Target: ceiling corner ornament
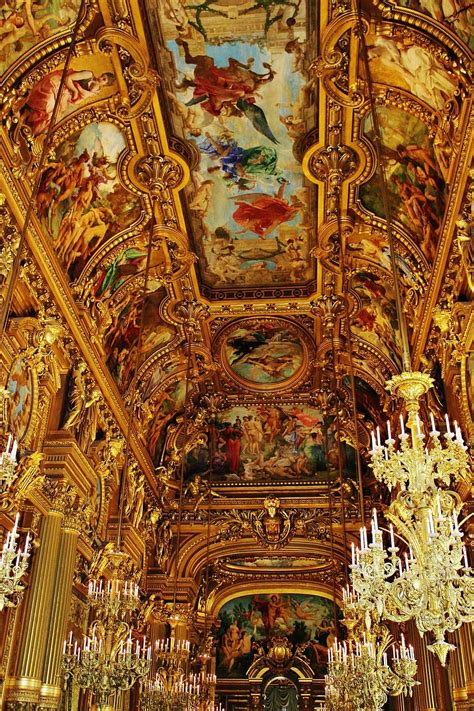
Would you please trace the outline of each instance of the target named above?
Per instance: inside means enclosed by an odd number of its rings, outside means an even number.
[[[117,98],[116,114],[121,120],[129,121],[138,117],[147,110],[150,105],[156,88],[159,84],[159,77],[156,71],[148,66],[148,62],[143,52],[143,48],[137,38],[133,36],[123,29],[107,27],[99,31],[97,38],[99,49],[106,54],[110,54],[115,44],[119,49],[119,56],[123,66],[123,74],[128,90],[126,99],[122,97]]]
[[[345,314],[345,301],[343,297],[335,294],[335,287],[333,281],[327,285],[325,294],[310,302],[312,313],[321,318],[323,326],[324,333],[329,334],[333,333],[336,322]]]
[[[330,536],[328,512],[316,509],[288,509],[282,508],[280,499],[271,495],[264,500],[262,508],[256,511],[241,511],[234,509],[229,511],[217,513],[212,520],[218,529],[218,541],[236,541],[248,535],[254,538],[267,549],[272,550],[283,548],[298,534],[312,540],[328,540]],[[332,513],[334,522],[339,523],[339,518]]]
[[[310,158],[308,164],[310,174],[318,181],[326,183],[328,188],[328,196],[337,195],[341,189],[342,183],[350,178],[356,173],[359,162],[359,158],[353,149],[348,146],[339,144],[325,146],[313,154]]]

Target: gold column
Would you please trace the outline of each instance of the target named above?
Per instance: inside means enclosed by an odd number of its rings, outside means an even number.
[[[407,626],[409,640],[413,644],[418,666],[417,680],[420,681],[420,686],[414,687],[414,706],[417,711],[439,711],[436,702],[436,696],[432,665],[431,654],[426,648],[427,641],[421,638],[417,629],[413,621],[410,621]]]
[[[465,661],[463,657],[461,646],[461,630],[456,630],[452,636],[452,640],[458,649],[450,653],[450,661],[449,666],[452,694],[452,699],[456,707],[462,708],[462,703],[467,701],[468,697],[466,685],[466,676]]]
[[[73,579],[79,530],[67,520],[61,534],[58,561],[55,579],[52,612],[49,620],[48,643],[43,668],[41,694],[41,708],[58,708],[61,692],[60,675],[60,667],[62,650],[67,628],[68,617],[71,603]]]
[[[40,544],[33,561],[30,586],[25,601],[25,608],[19,643],[19,653],[17,659],[15,676],[6,680],[7,709],[10,702],[15,706],[15,702],[30,704],[38,703],[40,694],[42,673],[48,635],[48,624],[52,605],[61,531],[62,515],[54,511],[44,516],[41,524],[40,535]]]
[[[464,666],[466,683],[467,698],[469,702],[474,702],[474,630],[472,624],[464,624],[457,632],[456,644],[459,641],[458,648],[453,656],[457,654],[461,657]]]

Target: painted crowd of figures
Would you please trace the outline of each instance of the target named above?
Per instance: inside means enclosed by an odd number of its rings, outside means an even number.
[[[260,405],[253,407],[235,407],[220,416],[218,424],[211,432],[212,452],[201,446],[192,451],[188,457],[186,473],[188,477],[198,474],[206,474],[217,480],[234,481],[266,481],[273,480],[318,478],[323,481],[334,476],[339,464],[339,447],[336,441],[333,427],[325,423],[320,412],[314,408],[295,406]],[[345,466],[349,466],[352,459],[352,450],[343,444]]]
[[[296,646],[305,643],[305,654],[312,666],[316,676],[323,677],[327,667],[328,648],[337,636],[334,619],[335,611],[331,601],[324,598],[295,592],[286,594],[280,593],[248,595],[226,603],[219,613],[220,626],[217,636],[217,673],[220,678],[244,678],[252,662],[256,656],[266,652],[273,636],[285,637]]]

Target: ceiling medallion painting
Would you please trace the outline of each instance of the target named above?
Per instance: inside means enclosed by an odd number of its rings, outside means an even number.
[[[221,360],[228,374],[239,384],[251,389],[267,391],[295,386],[306,370],[308,362],[307,336],[299,327],[287,320],[259,318],[261,319],[247,319],[233,324],[223,332],[217,340],[221,345]]]
[[[307,37],[314,29],[303,1],[280,0],[276,3],[233,3],[217,2],[195,5],[170,1],[159,5],[160,25],[168,53],[163,53],[163,85],[176,133],[193,142],[199,158],[186,191],[189,212],[203,285],[211,291],[233,285],[253,287],[262,286],[304,285],[314,279],[314,264],[310,256],[310,236],[315,220],[312,206],[316,203],[314,189],[306,180],[293,152],[299,139],[314,126],[316,114],[314,108],[315,88],[305,61]]]

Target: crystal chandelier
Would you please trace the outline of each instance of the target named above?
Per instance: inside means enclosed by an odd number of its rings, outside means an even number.
[[[88,588],[88,604],[95,612],[96,618],[90,626],[90,634],[84,637],[83,646],[72,640],[72,634],[64,644],[63,655],[63,671],[66,679],[91,692],[99,709],[108,705],[111,696],[129,689],[140,679],[149,673],[152,661],[150,646],[146,647],[146,638],[141,645],[138,640],[133,639],[131,626],[129,621],[131,614],[139,607],[139,591],[136,583],[125,580],[121,566],[127,555],[121,552],[108,553],[114,569],[111,580],[90,580]]]
[[[417,670],[417,665],[412,646],[406,646],[403,634],[401,646],[391,645],[392,639],[387,628],[382,628],[379,641],[373,632],[364,635],[363,642],[350,641],[336,642],[329,650],[328,659],[328,672],[325,679],[326,711],[381,711],[390,696],[412,694],[412,687],[420,682],[413,680]],[[389,651],[392,655],[389,663]]]
[[[0,560],[0,613],[6,607],[15,607],[18,603],[18,595],[23,591],[24,587],[21,582],[28,566],[28,559],[30,555],[30,535],[28,531],[23,549],[16,543],[19,536],[17,532],[19,517],[19,513],[17,513],[12,531],[7,533],[7,537],[4,544]]]
[[[200,709],[201,689],[198,676],[191,675],[187,677],[177,670],[173,672],[162,667],[157,672],[155,678],[148,681],[142,686],[141,705],[142,711],[196,711]]]
[[[459,427],[446,416],[446,431],[442,441],[432,416],[429,438],[424,435],[418,412],[418,399],[432,386],[429,376],[419,373],[402,373],[390,382],[391,389],[405,398],[408,417],[406,425],[402,417],[398,448],[388,425],[386,441],[382,444],[379,427],[372,437],[372,467],[376,478],[391,487],[398,487],[397,495],[386,512],[387,519],[391,522],[390,547],[386,551],[375,513],[372,522],[372,541],[368,543],[366,529],[361,529],[361,548],[353,549],[351,579],[358,606],[367,613],[372,608],[376,609],[379,617],[399,622],[413,619],[421,635],[431,631],[435,642],[428,647],[445,665],[448,652],[456,648],[444,639],[447,632],[452,632],[466,622],[474,622],[474,576],[469,564],[458,519],[463,504],[457,493],[441,486],[449,486],[451,481],[467,477],[468,467],[467,453]],[[394,541],[393,526],[406,549],[401,558]]]
[[[97,627],[93,630],[91,637],[85,636],[82,648],[72,640],[72,632],[69,641],[64,641],[63,656],[63,669],[67,678],[72,678],[80,688],[87,689],[91,692],[99,709],[106,707],[112,695],[130,689],[138,679],[146,675],[150,669],[151,661],[151,648],[146,646],[146,639],[141,646],[138,641],[134,642],[130,633],[126,640],[121,640],[117,649],[113,650],[110,645],[109,635],[102,634],[102,630]]]
[[[16,478],[16,468],[17,466],[16,457],[18,445],[16,439],[14,440],[11,434],[9,434],[5,451],[0,454],[0,495],[8,491]]]

